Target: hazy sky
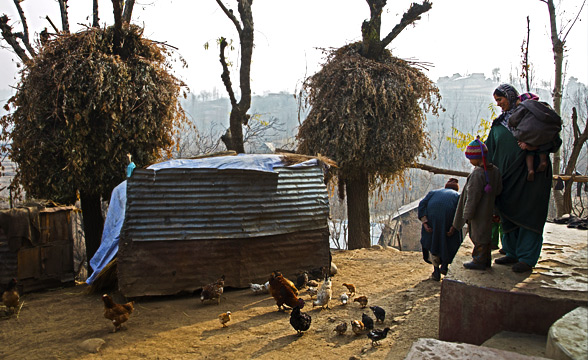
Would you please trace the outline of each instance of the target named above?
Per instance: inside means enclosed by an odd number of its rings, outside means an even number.
[[[490,77],[494,68],[499,68],[504,80],[520,66],[521,45],[526,36],[526,17],[530,16],[531,26],[530,57],[540,80],[551,81],[554,71],[547,5],[539,0],[432,0],[433,6],[414,27],[407,27],[388,47],[398,57],[432,63],[426,74],[433,80],[456,73],[462,74],[483,73]],[[304,77],[316,73],[324,59],[321,48],[338,47],[361,39],[361,22],[370,16],[368,6],[365,0],[255,0],[253,6],[255,37],[251,79],[254,93],[261,94],[266,91],[295,91]],[[195,93],[216,88],[225,93],[220,78],[221,70],[216,39],[221,36],[235,40],[235,50],[229,55],[234,63],[238,63],[238,37],[233,25],[213,0],[143,0],[136,3],[133,13],[133,22],[145,28],[144,34],[151,39],[168,43],[176,47],[189,65],[187,69],[176,68],[176,74],[184,80]],[[586,6],[567,39],[568,74],[588,85],[588,12]],[[60,24],[58,1],[38,0],[24,0],[22,4],[29,23],[29,31],[36,34],[49,25],[44,19],[47,14],[56,24]],[[18,74],[15,55],[9,50],[0,48],[0,89],[16,85]],[[73,31],[81,29],[80,23],[87,24],[91,23],[92,0],[70,0],[70,25]],[[389,32],[410,5],[411,0],[390,0],[383,14],[382,37]],[[22,29],[12,0],[0,0],[0,14],[8,14],[16,32]],[[561,6],[565,13],[560,13],[559,20],[570,20],[578,11],[583,0],[566,0]],[[111,0],[100,0],[100,23],[113,24]],[[237,68],[232,68],[233,83],[238,84]],[[226,3],[236,11],[236,1],[232,0]],[[208,42],[211,46],[205,51],[204,44]]]

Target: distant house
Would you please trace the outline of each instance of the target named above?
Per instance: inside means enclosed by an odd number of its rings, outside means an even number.
[[[401,206],[394,214],[391,220],[384,227],[378,243],[383,246],[391,246],[403,251],[421,251],[420,237],[421,229],[421,223],[418,218],[418,206],[422,198],[421,198],[408,204]]]

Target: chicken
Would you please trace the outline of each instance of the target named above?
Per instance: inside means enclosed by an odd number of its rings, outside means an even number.
[[[17,280],[13,278],[9,282],[6,289],[2,295],[2,300],[7,309],[7,313],[14,313],[18,307],[20,298],[19,293],[17,287]]]
[[[343,283],[342,285],[346,287],[348,289],[349,293],[348,295],[351,297],[351,296],[355,295],[356,289],[354,285],[350,283]]]
[[[206,285],[202,289],[200,298],[202,303],[206,300],[212,300],[216,299],[218,304],[220,304],[221,296],[224,290],[224,286],[225,276],[223,275],[216,281]]]
[[[384,322],[386,313],[384,309],[378,306],[370,306],[370,308],[376,318],[376,322]]]
[[[300,311],[301,307],[297,306],[293,308],[290,317],[290,323],[294,329],[298,332],[298,336],[302,336],[303,332],[308,330],[311,324],[312,319],[310,315],[306,313]]]
[[[361,308],[365,308],[367,306],[368,300],[367,296],[363,295],[354,299],[354,302],[358,302],[361,306]]]
[[[340,296],[340,300],[342,305],[346,305],[348,302],[349,297],[348,296],[346,293],[342,293]]]
[[[317,287],[308,287],[307,289],[307,293],[310,295],[311,299],[315,296],[317,295],[317,291],[318,291]]]
[[[113,332],[115,332],[121,328],[122,324],[128,320],[131,314],[134,310],[134,301],[129,302],[125,304],[118,304],[113,301],[112,297],[105,293],[102,297],[104,304],[104,317],[112,321],[114,328]]]
[[[341,323],[335,327],[334,331],[339,335],[343,335],[346,331],[348,326],[346,322],[343,322]]]
[[[278,307],[278,311],[282,311],[285,310],[284,304],[292,308],[299,306],[302,308],[304,303],[304,299],[298,298],[298,291],[292,282],[284,277],[280,272],[274,271],[271,275],[269,281],[270,293],[275,300]]]
[[[364,325],[364,328],[368,330],[372,330],[374,327],[374,322],[372,318],[368,315],[364,313],[362,315],[362,320],[361,320]]]
[[[310,280],[307,282],[307,286],[310,287],[318,288],[319,284],[316,280]]]
[[[251,291],[255,294],[262,294],[267,292],[267,290],[265,286],[265,284],[257,284],[251,283],[249,284]]]
[[[313,303],[313,307],[318,306],[329,309],[328,304],[332,297],[332,282],[327,274],[324,281],[320,287],[317,291],[317,295],[316,299]]]
[[[301,289],[307,286],[307,283],[309,279],[308,277],[308,273],[305,271],[304,271],[298,275],[296,281],[296,285],[297,289]]]
[[[391,328],[387,327],[382,330],[376,329],[372,330],[367,333],[367,337],[372,341],[372,346],[374,346],[374,344],[378,345],[378,341],[383,340],[387,335],[390,329]]]
[[[230,321],[231,319],[231,313],[232,312],[228,311],[224,313],[223,313],[218,316],[219,320],[220,324],[221,322],[222,327],[227,327],[226,323]]]
[[[364,331],[364,325],[361,321],[357,320],[353,320],[352,322],[351,320],[352,330],[355,335],[359,335],[363,333]]]

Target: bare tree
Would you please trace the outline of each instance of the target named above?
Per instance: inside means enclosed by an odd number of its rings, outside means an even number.
[[[239,153],[244,153],[243,134],[243,125],[247,125],[249,118],[247,112],[251,105],[251,93],[250,78],[251,64],[254,42],[254,28],[252,10],[251,11],[252,0],[237,0],[240,20],[235,16],[233,10],[226,7],[221,0],[215,0],[226,15],[233,23],[238,33],[239,37],[241,54],[239,83],[241,96],[240,101],[237,101],[231,82],[229,68],[225,56],[225,50],[228,45],[226,38],[220,37],[220,60],[223,70],[221,77],[229,96],[232,109],[230,115],[230,124],[229,128],[221,138],[228,150],[233,150]]]
[[[563,64],[566,39],[575,24],[578,20],[586,1],[584,0],[575,18],[572,19],[563,24],[559,30],[557,26],[557,11],[553,0],[539,0],[547,5],[549,14],[550,24],[551,38],[555,67],[554,86],[552,92],[554,110],[561,115],[561,105],[563,89],[563,77],[564,79]],[[558,218],[565,214],[564,201],[562,192],[554,188],[553,191],[557,215]],[[560,174],[561,151],[559,150],[554,154],[553,165],[553,174]]]

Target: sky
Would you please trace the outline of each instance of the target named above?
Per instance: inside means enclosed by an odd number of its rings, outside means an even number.
[[[458,73],[462,75],[482,73],[491,78],[493,68],[499,68],[503,80],[520,68],[521,46],[527,34],[527,15],[530,19],[530,58],[538,80],[552,82],[554,71],[547,4],[539,0],[432,0],[432,8],[413,26],[407,27],[388,47],[396,57],[430,63],[425,73],[432,81]],[[370,16],[367,2],[363,0],[255,0],[252,7],[255,32],[251,79],[253,93],[259,95],[270,92],[294,92],[300,89],[303,79],[317,72],[325,61],[323,49],[337,48],[349,43],[361,40],[361,23]],[[224,87],[220,80],[221,68],[216,40],[221,36],[234,40],[235,49],[228,55],[233,64],[238,65],[238,35],[232,23],[213,0],[142,0],[135,3],[132,22],[144,27],[144,35],[153,40],[167,43],[175,47],[188,64],[188,68],[181,68],[179,61],[173,72],[185,82],[193,93],[218,89],[224,95]],[[585,5],[578,20],[567,36],[567,74],[576,78],[584,84],[588,84],[588,10]],[[50,24],[44,19],[47,14],[56,25],[60,25],[59,6],[56,0],[26,0],[21,3],[29,24],[29,32],[36,35]],[[16,56],[2,40],[0,51],[0,89],[17,86],[19,76]],[[70,29],[77,32],[91,22],[92,0],[69,0]],[[396,25],[413,0],[389,0],[382,16],[382,38]],[[560,7],[558,29],[562,26],[562,20],[571,21],[577,15],[583,0],[554,1]],[[22,29],[13,0],[0,0],[0,14],[8,14],[15,32]],[[100,24],[113,25],[111,0],[100,0]],[[231,68],[233,84],[238,84],[238,68]],[[236,1],[224,1],[237,14]]]

